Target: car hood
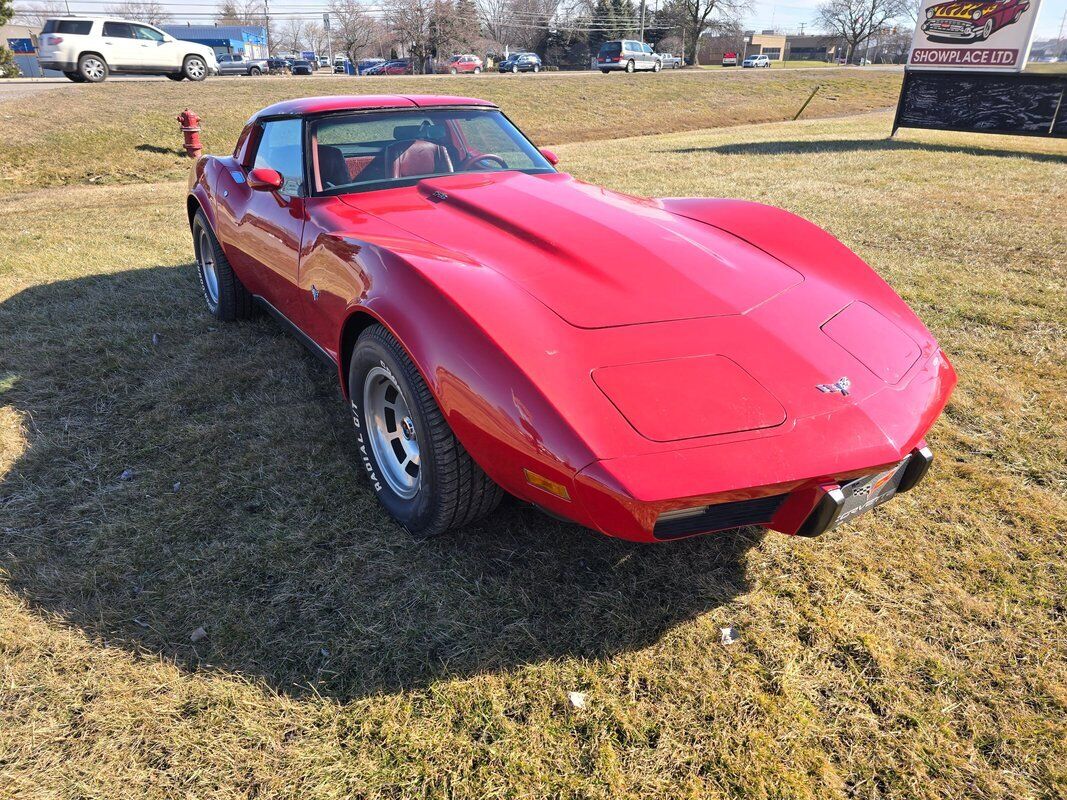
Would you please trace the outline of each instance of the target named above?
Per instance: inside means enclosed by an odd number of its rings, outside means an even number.
[[[997,3],[981,2],[954,2],[940,4],[933,7],[933,18],[959,19],[969,21],[973,19],[973,14],[976,10],[984,16],[995,9]]]
[[[612,192],[557,173],[532,175],[513,171],[447,176],[420,181],[414,192],[409,188],[349,195],[340,198],[351,206],[383,218],[419,237],[478,262],[511,279],[570,324],[580,328],[604,328],[685,319],[743,314],[803,281],[802,274],[749,243],[725,231],[669,212],[653,201]]]

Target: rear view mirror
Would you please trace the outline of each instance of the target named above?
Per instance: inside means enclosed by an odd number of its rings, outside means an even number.
[[[280,173],[275,170],[267,168],[256,168],[249,173],[247,182],[251,189],[261,191],[277,191],[283,186],[283,179]]]
[[[539,151],[542,155],[550,164],[554,166],[559,163],[559,159],[557,155],[552,151],[546,148],[540,148]]]

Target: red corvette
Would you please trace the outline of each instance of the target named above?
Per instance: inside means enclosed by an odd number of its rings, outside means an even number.
[[[414,535],[433,535],[490,513],[505,490],[552,513],[613,536],[653,542],[753,524],[793,534],[816,535],[911,488],[925,475],[932,457],[924,439],[956,382],[955,372],[927,329],[885,282],[834,237],[786,211],[739,200],[638,198],[590,185],[557,171],[553,154],[536,148],[489,102],[459,97],[366,96],[301,99],[272,105],[250,118],[231,156],[202,156],[191,172],[187,202],[198,267],[209,311],[221,320],[244,319],[263,306],[335,369],[351,407],[359,456],[382,505]]]

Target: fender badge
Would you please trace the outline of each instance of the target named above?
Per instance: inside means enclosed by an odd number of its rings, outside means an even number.
[[[313,300],[317,301],[319,297],[319,291],[315,285],[312,285],[311,292]]]
[[[850,395],[851,382],[848,377],[841,377],[837,382],[828,384],[819,384],[815,386],[821,393],[832,393],[837,392],[844,396]]]

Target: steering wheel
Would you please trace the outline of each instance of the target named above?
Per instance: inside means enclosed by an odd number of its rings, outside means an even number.
[[[479,155],[473,155],[464,160],[461,165],[461,170],[466,170],[481,162],[485,161],[495,163],[502,169],[508,169],[508,165],[500,155],[490,154],[481,154]]]

